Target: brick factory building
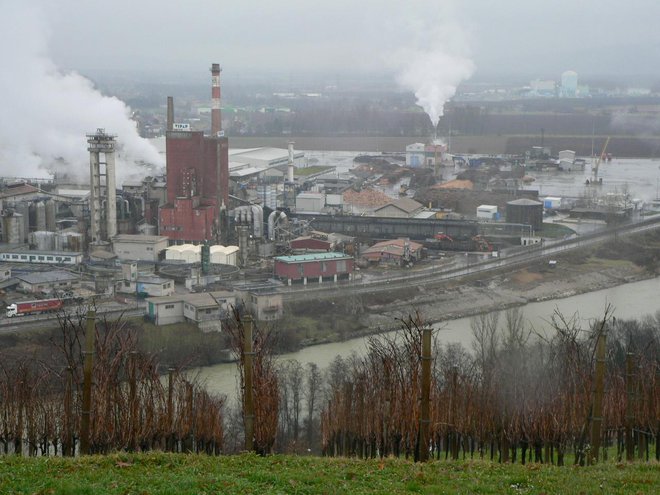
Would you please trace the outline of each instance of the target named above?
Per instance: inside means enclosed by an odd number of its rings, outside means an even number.
[[[275,262],[274,271],[276,277],[287,281],[289,285],[293,282],[298,281],[302,281],[304,285],[309,281],[317,281],[320,283],[324,281],[331,281],[335,282],[340,279],[350,279],[354,269],[354,261],[353,257],[341,253],[333,252],[321,253],[287,256],[282,256],[274,258]]]
[[[221,226],[219,217],[221,207],[229,202],[228,140],[219,129],[219,117],[213,116],[214,125],[211,136],[205,136],[202,131],[191,131],[180,125],[174,131],[172,100],[168,98],[168,129],[166,136],[167,203],[159,209],[159,233],[175,241],[198,242],[209,240],[220,241]],[[220,105],[219,80],[219,67],[214,63],[212,68],[213,76],[213,111],[219,112]]]

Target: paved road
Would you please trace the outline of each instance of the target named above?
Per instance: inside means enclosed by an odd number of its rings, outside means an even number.
[[[24,330],[51,329],[57,327],[57,314],[42,314],[8,318],[5,316],[0,317],[0,334],[6,334]],[[97,317],[108,316],[106,317],[116,318],[123,314],[125,317],[142,316],[144,313],[144,308],[137,308],[133,307],[125,309],[105,309],[102,307],[97,309]]]

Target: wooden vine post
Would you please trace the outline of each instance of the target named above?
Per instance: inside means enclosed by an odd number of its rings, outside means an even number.
[[[420,430],[419,453],[419,462],[425,462],[429,460],[430,409],[431,368],[431,363],[432,359],[431,352],[431,334],[432,330],[429,326],[425,326],[422,332],[422,353],[421,357],[422,373],[421,408],[420,406]]]
[[[244,319],[244,415],[245,437],[245,451],[254,451],[254,400],[253,393],[254,389],[253,384],[253,360],[254,356],[253,345],[253,336],[252,317],[248,314]]]
[[[601,431],[603,404],[605,364],[606,352],[606,335],[604,327],[603,327],[598,337],[597,343],[596,354],[595,376],[593,394],[593,403],[590,442],[590,450],[587,459],[589,465],[594,464],[598,459],[601,440]]]
[[[80,455],[89,455],[90,435],[90,418],[92,377],[95,333],[95,321],[96,317],[95,310],[88,310],[87,315],[86,328],[84,357],[83,380],[83,395],[80,438]]]

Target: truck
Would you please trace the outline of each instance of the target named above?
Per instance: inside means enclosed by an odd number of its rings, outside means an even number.
[[[44,300],[23,301],[11,304],[6,307],[6,316],[9,318],[16,316],[23,316],[31,314],[35,314],[56,311],[63,307],[63,301],[60,299],[42,299]]]

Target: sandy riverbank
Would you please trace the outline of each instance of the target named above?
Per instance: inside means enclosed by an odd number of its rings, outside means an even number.
[[[385,304],[367,306],[367,312],[363,319],[366,326],[386,329],[394,327],[393,322],[398,318],[402,318],[416,310],[427,320],[435,323],[524,305],[529,303],[564,298],[580,294],[609,288],[623,284],[653,278],[653,274],[629,262],[621,261],[609,265],[605,263],[593,263],[588,267],[580,267],[568,262],[561,263],[554,269],[543,267],[540,271],[538,265],[487,278],[460,283],[449,284],[445,287],[433,289],[422,289],[413,297]]]

